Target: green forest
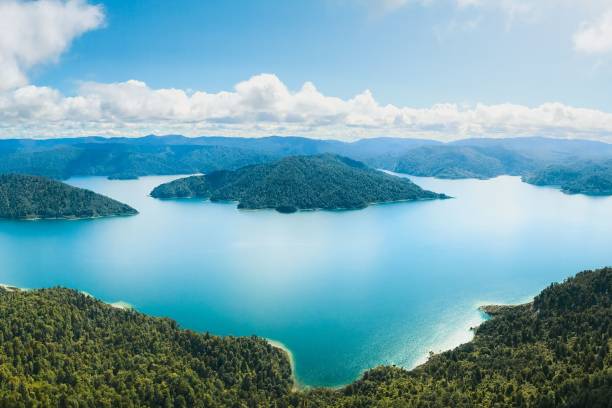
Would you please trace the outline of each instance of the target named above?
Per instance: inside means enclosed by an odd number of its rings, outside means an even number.
[[[341,389],[318,389],[294,390],[290,364],[283,351],[256,337],[221,337],[181,330],[173,320],[149,317],[132,310],[117,309],[76,291],[58,288],[32,291],[0,290],[0,407],[372,407],[609,407],[612,399],[612,268],[582,272],[562,283],[549,286],[529,304],[495,309],[494,317],[477,328],[474,340],[453,350],[431,356],[427,363],[411,371],[396,367],[378,367],[367,372],[357,381]]]
[[[326,154],[313,156],[294,156],[285,158],[273,163],[249,166],[233,171],[222,171],[203,176],[194,176],[178,180],[158,186],[150,194],[157,198],[169,198],[192,197],[209,198],[214,201],[238,201],[238,208],[249,209],[276,209],[282,212],[291,212],[307,209],[354,209],[363,208],[370,204],[409,200],[448,198],[444,195],[423,190],[408,179],[390,175],[370,168],[361,162],[335,155]]]
[[[605,161],[595,161],[581,162],[563,165],[552,165],[524,177],[523,180],[528,183],[541,186],[552,186],[559,187],[564,193],[571,194],[602,195],[612,195],[612,160]]]
[[[127,205],[88,190],[73,187],[61,182],[37,176],[10,174],[0,176],[0,218],[21,219],[87,218],[108,216],[129,215],[137,214],[136,210]]]

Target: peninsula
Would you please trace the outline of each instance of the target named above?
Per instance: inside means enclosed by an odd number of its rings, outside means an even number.
[[[74,187],[58,181],[38,176],[15,174],[0,175],[0,218],[17,219],[73,219],[131,215],[137,214],[136,210],[129,206],[107,197],[88,190]]]
[[[538,171],[523,177],[523,181],[533,185],[544,186],[552,186],[559,187],[565,194],[582,194],[596,196],[603,196],[612,195],[612,160],[598,161],[581,162],[565,165],[552,165],[544,168]]]

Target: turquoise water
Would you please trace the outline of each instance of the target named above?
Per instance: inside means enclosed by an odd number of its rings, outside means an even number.
[[[355,379],[364,369],[385,363],[411,367],[422,361],[430,350],[439,351],[470,339],[469,327],[481,322],[476,306],[490,302],[518,302],[527,300],[551,282],[561,280],[583,269],[612,265],[612,199],[565,195],[554,189],[530,186],[513,177],[502,177],[487,181],[415,179],[421,186],[457,197],[452,200],[384,205],[348,212],[305,212],[288,215],[270,211],[238,211],[234,205],[195,201],[159,201],[146,196],[153,187],[173,177],[150,177],[132,181],[111,181],[101,178],[76,178],[69,181],[128,203],[141,211],[136,217],[75,221],[50,221],[22,222],[0,221],[0,282],[33,288],[61,285],[86,291],[108,302],[125,301],[144,313],[175,318],[183,327],[225,335],[258,335],[280,341],[294,353],[298,381],[308,385],[340,385]]]

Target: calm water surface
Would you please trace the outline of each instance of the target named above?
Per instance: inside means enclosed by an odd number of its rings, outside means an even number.
[[[147,196],[153,187],[174,177],[148,177],[133,181],[110,181],[103,178],[75,178],[68,181],[133,205],[141,213],[136,217],[75,221],[0,222],[0,282],[32,288],[60,285],[86,291],[108,302],[125,301],[144,313],[172,317],[188,328],[225,335],[258,335],[283,342],[294,354],[298,381],[308,385],[340,385],[355,379],[364,369],[381,364],[395,364],[410,367],[422,361],[428,352],[449,348],[470,339],[469,327],[482,321],[476,306],[491,302],[505,303],[525,301],[553,281],[561,280],[583,269],[612,265],[612,199],[565,195],[554,189],[530,186],[511,176],[485,181],[447,181],[425,178],[413,179],[423,187],[454,196],[452,200],[374,206],[364,210],[344,212],[305,212],[287,215],[271,211],[238,211],[234,205],[189,200],[160,202]]]

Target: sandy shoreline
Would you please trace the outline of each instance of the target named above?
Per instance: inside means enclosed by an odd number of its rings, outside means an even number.
[[[295,362],[293,354],[289,348],[281,342],[267,338],[265,339],[271,346],[281,350],[286,354],[289,360],[291,371],[291,375],[293,383],[292,389],[295,391],[297,390],[307,388],[298,382],[296,375]]]

